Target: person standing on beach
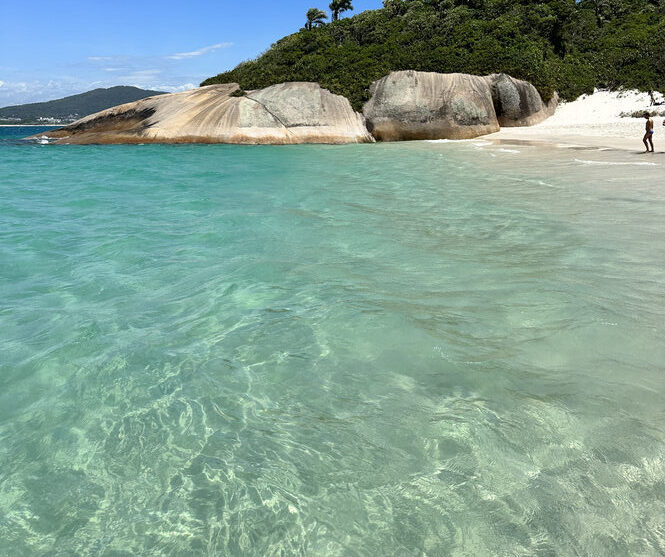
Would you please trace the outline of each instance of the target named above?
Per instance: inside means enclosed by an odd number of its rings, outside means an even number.
[[[643,139],[646,148],[646,152],[654,152],[653,139],[654,128],[654,124],[653,120],[648,112],[644,112],[644,116],[646,120],[646,124],[645,128],[646,132]],[[648,147],[651,146],[651,149]]]

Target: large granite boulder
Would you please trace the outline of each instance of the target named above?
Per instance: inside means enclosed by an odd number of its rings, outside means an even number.
[[[541,122],[552,115],[555,111],[558,104],[558,95],[554,95],[548,104],[544,103],[539,93],[531,83],[521,80],[517,80],[506,74],[493,74],[486,77],[491,89],[492,97],[498,121],[501,127],[531,126]]]
[[[89,116],[62,128],[39,135],[57,139],[58,143],[84,144],[93,143],[219,143],[252,144],[343,143],[362,143],[374,141],[366,128],[363,116],[355,112],[346,98],[333,94],[314,83],[297,82],[281,84],[243,94],[237,84],[212,85],[184,92],[151,97],[112,108]]]
[[[368,128],[377,140],[388,141],[438,139],[467,139],[499,131],[499,125],[495,112],[489,80],[482,77],[460,73],[446,74],[411,71],[394,72],[372,84],[370,91],[372,96],[363,109]]]

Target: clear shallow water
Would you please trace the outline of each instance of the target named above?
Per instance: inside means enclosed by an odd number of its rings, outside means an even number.
[[[28,146],[5,139],[0,154],[0,555],[660,555],[665,553],[665,237],[664,159],[625,154],[488,145],[478,142],[329,147],[143,146]]]

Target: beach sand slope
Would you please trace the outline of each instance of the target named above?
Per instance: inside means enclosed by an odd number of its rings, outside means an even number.
[[[649,94],[635,91],[596,91],[591,95],[583,95],[574,101],[560,104],[553,116],[535,126],[503,128],[498,132],[483,137],[489,140],[508,143],[531,142],[539,142],[564,146],[574,146],[616,149],[630,151],[643,151],[642,138],[644,134],[645,122],[644,118],[622,117],[622,114],[631,114],[647,111],[664,113],[663,96],[659,93],[654,94],[657,106],[650,106]],[[662,118],[656,117],[654,142],[657,150],[662,137],[662,148],[665,149],[665,129],[662,124]]]

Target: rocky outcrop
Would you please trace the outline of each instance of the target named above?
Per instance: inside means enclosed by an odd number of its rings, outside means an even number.
[[[502,126],[528,126],[537,124],[553,114],[556,109],[558,100],[556,94],[548,104],[544,103],[535,87],[526,81],[517,80],[505,74],[494,74],[484,77],[462,74],[445,74],[410,71],[401,71],[392,73],[374,83],[370,90],[372,97],[365,105],[363,110],[369,130],[377,140],[388,141],[435,139],[468,139],[495,132]]]
[[[242,92],[237,84],[213,85],[179,93],[151,97],[99,112],[60,129],[43,133],[61,143],[223,143],[248,144],[345,143],[433,139],[466,139],[497,132],[501,126],[526,126],[536,124],[552,114],[558,105],[556,95],[548,104],[544,104],[535,86],[502,73],[484,77],[457,73],[449,74],[409,71],[392,72],[371,86],[371,98],[363,108],[364,116],[354,111],[346,98],[333,94],[314,83],[299,82],[285,83],[254,91]]]
[[[370,90],[372,97],[365,105],[363,110],[369,130],[377,140],[388,141],[435,139],[467,139],[499,131],[499,124],[496,116],[489,81],[483,77],[456,73],[450,74],[410,71],[401,71],[392,73],[374,83]]]
[[[506,74],[492,74],[485,78],[490,85],[493,102],[498,122],[501,127],[531,126],[541,122],[553,114],[558,104],[558,97],[556,93],[548,103],[544,103],[539,93],[531,83],[513,78]]]
[[[374,141],[366,128],[363,116],[355,112],[346,98],[333,94],[314,83],[297,82],[281,84],[243,94],[237,84],[212,85],[184,92],[153,97],[115,107],[89,116],[60,129],[40,134],[57,139],[58,143],[82,144],[97,143],[223,143],[248,144],[347,143],[362,143]]]

